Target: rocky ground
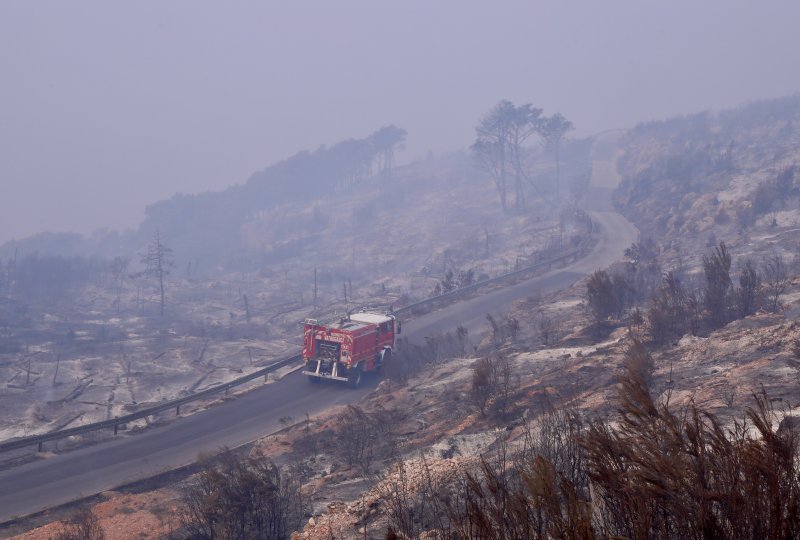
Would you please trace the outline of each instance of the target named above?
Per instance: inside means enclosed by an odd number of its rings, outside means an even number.
[[[599,344],[583,335],[580,283],[567,292],[540,301],[577,326],[560,341],[569,345],[546,347],[531,334],[506,351],[518,379],[504,420],[481,414],[470,392],[473,358],[442,359],[423,375],[402,384],[386,380],[359,404],[365,412],[393,411],[396,446],[370,464],[366,472],[361,467],[345,465],[329,439],[343,410],[332,410],[325,416],[302,422],[260,442],[251,452],[265,453],[286,467],[301,463],[308,476],[305,489],[311,498],[313,514],[297,538],[363,538],[365,527],[369,538],[379,538],[385,532],[387,505],[399,483],[413,492],[421,483],[440,482],[479,463],[480,455],[490,453],[502,442],[512,445],[525,435],[525,423],[549,406],[568,406],[582,410],[586,415],[613,415],[616,408],[616,385],[629,339],[628,328],[620,328]],[[795,349],[800,340],[800,327],[784,314],[799,307],[796,300],[787,301],[783,314],[760,313],[730,324],[705,338],[687,336],[655,355],[653,393],[677,406],[692,401],[726,418],[753,404],[752,393],[766,391],[782,414],[795,412],[800,403],[799,363]],[[109,492],[93,507],[106,533],[115,538],[159,538],[178,525],[175,510],[180,489],[179,485],[141,494]],[[19,538],[48,538],[60,525],[52,523]],[[793,283],[791,297],[800,294],[800,281]],[[310,451],[307,441],[316,437],[319,445]],[[522,301],[515,312],[527,311],[528,306]]]
[[[643,236],[652,238],[661,248],[666,258],[680,259],[689,266],[695,266],[707,247],[724,240],[742,255],[757,258],[767,252],[777,252],[791,257],[797,252],[800,196],[800,174],[795,169],[800,160],[800,98],[791,97],[750,104],[737,109],[715,113],[707,112],[680,118],[642,124],[626,133],[621,140],[618,167],[623,180],[615,196],[617,207],[640,228]]]

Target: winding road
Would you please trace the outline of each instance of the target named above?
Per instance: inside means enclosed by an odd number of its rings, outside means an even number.
[[[42,459],[0,472],[0,523],[33,513],[192,463],[201,452],[211,453],[223,446],[235,447],[252,441],[282,428],[279,419],[288,416],[299,419],[307,413],[312,416],[332,407],[356,401],[375,387],[376,381],[370,378],[359,390],[348,390],[340,385],[322,384],[311,387],[298,371],[276,382],[246,393],[226,403],[170,422],[166,425],[66,453]],[[404,333],[413,343],[437,331],[450,331],[460,324],[467,327],[474,336],[485,328],[486,313],[503,313],[512,301],[538,293],[544,294],[568,287],[578,279],[619,259],[625,250],[639,236],[636,228],[622,216],[612,210],[609,196],[617,181],[606,174],[593,174],[592,185],[585,196],[583,206],[601,230],[600,239],[588,256],[563,268],[554,270],[526,281],[457,303],[404,324]]]

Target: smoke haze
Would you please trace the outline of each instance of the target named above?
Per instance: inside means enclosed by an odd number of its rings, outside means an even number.
[[[463,148],[471,143],[478,118],[500,99],[532,103],[551,114],[559,110],[574,122],[579,136],[642,121],[793,93],[800,89],[798,20],[800,4],[793,2],[674,1],[660,4],[633,2],[387,2],[318,0],[290,3],[185,1],[120,3],[4,1],[0,11],[0,242],[48,230],[86,232],[101,227],[135,227],[142,219],[144,206],[173,194],[217,190],[245,180],[251,173],[298,151],[369,134],[381,126],[394,123],[408,131],[408,143],[400,161]]]

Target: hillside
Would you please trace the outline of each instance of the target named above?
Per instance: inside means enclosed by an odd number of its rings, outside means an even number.
[[[209,277],[242,270],[251,271],[305,251],[306,256],[316,253],[320,233],[333,224],[345,228],[338,234],[352,236],[356,227],[360,233],[396,221],[397,214],[387,219],[386,211],[414,215],[413,205],[418,195],[424,198],[428,195],[427,177],[448,177],[453,190],[470,189],[475,182],[487,188],[488,178],[476,170],[472,159],[466,153],[436,157],[402,166],[395,165],[395,153],[401,149],[407,133],[396,126],[386,126],[366,137],[349,139],[311,151],[302,151],[255,173],[244,182],[220,191],[194,194],[178,194],[145,207],[143,221],[136,230],[120,231],[102,229],[85,236],[73,233],[49,232],[5,243],[0,248],[0,277],[11,261],[37,254],[98,259],[130,258],[135,266],[157,229],[172,249],[177,268],[191,275]],[[568,199],[587,180],[589,140],[572,140],[562,150],[564,199]],[[531,156],[530,172],[539,189],[552,184],[554,175],[551,152],[534,147]],[[491,230],[496,212],[492,210],[475,218]],[[472,192],[490,206],[497,197],[487,190]],[[534,199],[533,213],[539,213],[532,182],[527,188]],[[375,191],[377,185],[383,186],[380,194]],[[458,212],[453,206],[448,212]]]
[[[798,529],[796,416],[800,410],[800,328],[794,320],[800,311],[800,284],[798,259],[800,195],[795,165],[800,154],[800,137],[796,129],[799,99],[795,97],[639,126],[620,136],[611,133],[593,144],[593,174],[608,188],[620,181],[614,197],[618,208],[638,225],[643,235],[620,262],[550,296],[520,299],[503,320],[489,321],[484,339],[470,352],[453,336],[439,336],[402,352],[419,372],[387,380],[355,407],[339,408],[315,419],[286,418],[286,430],[260,441],[249,453],[251,467],[271,460],[293,481],[286,497],[303,497],[298,512],[285,514],[299,530],[294,537],[310,539],[384,537],[389,529],[399,537],[470,536],[474,531],[516,537],[568,537],[579,531],[584,538],[669,536],[677,538],[753,536],[794,536]],[[125,493],[108,493],[96,508],[104,527],[118,527],[124,505],[136,505],[135,519],[168,530],[187,523],[163,511],[168,504],[186,510],[185,496],[219,474],[234,475],[227,459],[208,464],[201,474],[150,493],[146,502]],[[475,264],[464,242],[457,268]],[[447,211],[434,205],[441,193],[426,200],[425,213]],[[27,537],[60,529],[57,522]],[[347,261],[332,259],[343,269]]]
[[[165,315],[159,315],[158,282],[139,272],[132,252],[127,260],[19,254],[12,268],[8,260],[0,284],[0,440],[104,420],[239,377],[297,349],[300,321],[309,316],[323,317],[357,307],[374,306],[384,309],[428,297],[447,278],[446,287],[510,271],[577,242],[586,225],[570,206],[558,210],[534,198],[524,213],[503,213],[491,182],[475,170],[466,154],[456,154],[364,175],[326,190],[290,178],[304,178],[298,171],[315,170],[319,181],[333,150],[321,151],[288,159],[242,186],[217,194],[168,200],[150,215],[162,217],[164,243],[171,248],[176,262],[166,279]],[[588,144],[577,140],[563,153],[562,174],[570,183],[581,184],[588,176]],[[233,201],[245,190],[240,200],[252,205],[261,205],[250,190],[266,190],[271,177],[290,194],[272,203],[268,210],[247,212]],[[213,250],[224,245],[219,264],[209,269],[209,258],[188,258],[194,249]],[[214,225],[227,215],[221,208],[241,216],[235,231]],[[553,172],[550,156],[540,155],[535,170],[540,176]],[[186,225],[203,219],[207,230]],[[308,185],[314,195],[300,197]]]
[[[626,133],[618,166],[623,179],[615,200],[619,209],[639,226],[642,233],[674,252],[691,253],[717,239],[736,245],[769,243],[798,224],[797,210],[800,203],[800,174],[796,171],[800,157],[800,96],[795,96],[745,105],[737,109],[715,113],[704,113],[640,125]]]
[[[794,490],[798,488],[796,416],[800,410],[800,329],[794,320],[800,311],[800,268],[796,261],[800,209],[795,168],[800,152],[797,124],[800,101],[796,96],[714,114],[709,113],[637,126],[613,144],[597,141],[595,154],[616,156],[621,182],[615,194],[616,205],[642,230],[642,238],[617,265],[551,297],[520,300],[507,316],[523,329],[518,335],[503,330],[503,324],[490,331],[467,372],[461,360],[446,361],[432,373],[399,388],[390,385],[363,405],[374,414],[397,414],[399,456],[382,463],[377,481],[336,461],[335,447],[323,447],[316,459],[334,463],[332,471],[312,473],[320,504],[299,538],[357,538],[391,529],[401,536],[484,533],[490,535],[602,538],[610,537],[731,538],[769,534],[793,536],[797,530]],[[668,309],[670,330],[661,336],[659,312]],[[336,419],[320,419],[319,431],[337,430]],[[292,448],[301,449],[306,432],[297,431]],[[606,282],[612,297],[592,293]],[[619,302],[608,311],[597,308],[604,301]],[[715,493],[707,506],[699,501],[710,492]],[[720,268],[730,279],[717,284]],[[354,482],[364,487],[354,492],[345,489]],[[778,476],[787,481],[779,487],[770,481]],[[266,441],[271,452],[281,447]]]
[[[243,250],[241,227],[260,213],[268,212],[280,204],[320,199],[323,192],[339,192],[367,179],[388,175],[394,165],[394,150],[405,140],[406,131],[394,126],[385,126],[365,138],[341,141],[329,147],[323,146],[312,152],[303,151],[253,174],[247,181],[220,191],[187,195],[178,193],[171,198],[149,205],[144,211],[145,219],[136,231],[121,232],[100,230],[86,237],[69,233],[46,233],[0,246],[0,256],[10,257],[18,251],[29,254],[37,251],[50,254],[107,257],[129,254],[143,249],[157,228],[174,244],[181,247],[176,255],[181,266],[189,262],[200,261],[205,274]]]

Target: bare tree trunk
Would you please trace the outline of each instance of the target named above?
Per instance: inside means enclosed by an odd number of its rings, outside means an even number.
[[[159,276],[160,298],[160,315],[162,316],[164,315],[164,311],[165,297],[164,288],[163,271],[159,269]]]
[[[160,232],[156,230],[153,240],[149,245],[147,252],[142,258],[142,262],[145,264],[146,268],[142,275],[157,279],[160,296],[160,314],[163,318],[165,305],[165,278],[169,273],[169,268],[174,265],[174,261],[170,257],[171,249],[163,244],[161,240]]]
[[[560,204],[560,139],[556,141],[556,202]]]
[[[519,133],[517,133],[512,144],[511,151],[515,177],[515,207],[517,211],[523,211],[526,205],[525,200],[523,185],[522,181],[525,176],[523,170],[520,153],[521,151],[521,142]]]
[[[507,210],[506,179],[506,172],[505,143],[504,139],[501,143],[501,150],[500,165],[501,169],[500,174],[500,180],[498,188],[500,192],[501,204],[504,211]]]
[[[52,385],[55,386],[59,369],[60,359],[60,354],[57,354],[57,361],[55,371],[54,373]]]

